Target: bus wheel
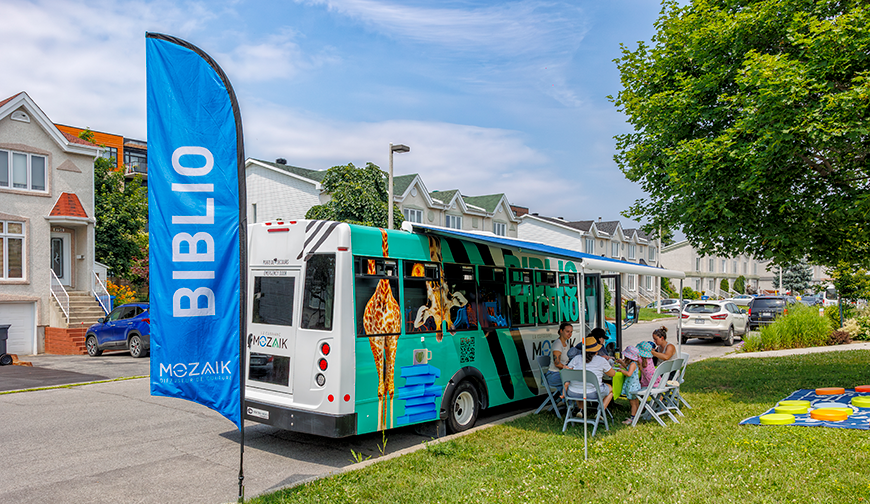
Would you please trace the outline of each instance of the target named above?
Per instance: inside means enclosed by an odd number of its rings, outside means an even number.
[[[472,427],[475,423],[479,413],[480,404],[478,389],[469,381],[463,381],[455,390],[451,399],[451,405],[448,417],[448,424],[451,431],[455,433],[464,431]]]

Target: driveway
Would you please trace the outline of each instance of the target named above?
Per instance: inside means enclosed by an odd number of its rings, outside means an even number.
[[[45,354],[29,356],[19,356],[20,360],[32,363],[32,367],[26,366],[0,366],[0,392],[97,381],[126,377],[148,376],[150,372],[150,358],[133,359],[127,351],[106,353],[101,356],[92,358],[84,355],[53,355]]]

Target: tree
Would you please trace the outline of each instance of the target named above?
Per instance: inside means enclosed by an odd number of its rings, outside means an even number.
[[[728,292],[731,290],[729,283],[727,279],[723,278],[724,279],[721,279],[719,287],[721,291]]]
[[[140,256],[141,235],[147,221],[147,192],[141,185],[138,177],[125,183],[123,173],[114,169],[111,159],[97,158],[94,164],[95,214],[96,219],[95,232],[95,247],[97,260],[107,265],[115,276],[130,279],[130,268],[134,260]]]
[[[669,279],[665,277],[660,277],[661,290],[663,294],[663,297],[670,298],[678,298],[677,292],[678,292]]]
[[[681,228],[691,245],[704,255],[747,255],[786,264],[805,257],[815,264],[832,265],[845,258],[870,266],[870,93],[870,29],[870,3],[854,0],[693,0],[687,5],[665,0],[651,45],[640,42],[634,51],[625,47],[617,63],[624,88],[612,100],[627,116],[635,131],[617,137],[616,161],[627,178],[640,184],[649,197],[637,201],[622,215],[651,221],[651,226]]]
[[[685,299],[694,300],[699,298],[700,297],[698,293],[694,291],[691,287],[685,286],[684,285],[682,293],[683,295],[682,297]]]
[[[804,260],[796,264],[782,268],[782,289],[793,293],[798,292],[803,292],[809,289],[813,277],[812,269]],[[780,270],[778,266],[773,269],[774,281],[775,286],[779,286]]]
[[[740,294],[744,294],[746,289],[745,284],[745,277],[741,274],[735,281],[733,287],[734,291]]]
[[[363,168],[356,168],[352,163],[342,166],[335,166],[329,169],[322,180],[322,189],[332,197],[326,204],[314,206],[306,214],[306,219],[330,220],[386,228],[388,220],[388,192],[386,175],[375,165],[370,162]],[[404,220],[397,206],[394,206],[394,228],[398,228]]]
[[[866,299],[870,299],[870,272],[852,263],[846,261],[842,261],[829,270],[829,271],[834,284],[841,298],[851,300]]]

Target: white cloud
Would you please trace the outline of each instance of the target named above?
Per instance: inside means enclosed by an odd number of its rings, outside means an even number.
[[[229,53],[220,55],[219,60],[229,75],[233,75],[238,81],[261,82],[282,79],[291,79],[300,73],[328,64],[334,64],[340,61],[331,48],[327,48],[317,54],[311,56],[304,54],[294,40],[296,34],[291,30],[286,30],[281,33],[267,36],[261,43],[243,43],[239,45]]]
[[[551,162],[546,155],[528,146],[520,133],[499,129],[435,122],[409,121],[387,121],[375,123],[342,122],[315,117],[299,111],[275,107],[271,102],[246,103],[244,121],[247,156],[271,161],[279,157],[287,159],[289,164],[311,169],[322,169],[351,162],[360,167],[371,161],[386,170],[388,166],[389,143],[402,143],[411,146],[411,153],[394,155],[394,171],[396,175],[418,173],[430,190],[459,189],[465,195],[505,193],[512,202],[520,204],[524,201],[566,201],[577,200],[571,193],[571,183],[565,184],[544,167]]]

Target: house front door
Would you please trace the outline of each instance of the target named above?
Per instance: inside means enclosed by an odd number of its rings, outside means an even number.
[[[50,245],[51,263],[51,268],[59,280],[62,285],[70,286],[71,272],[70,251],[72,236],[70,233],[52,232]]]

